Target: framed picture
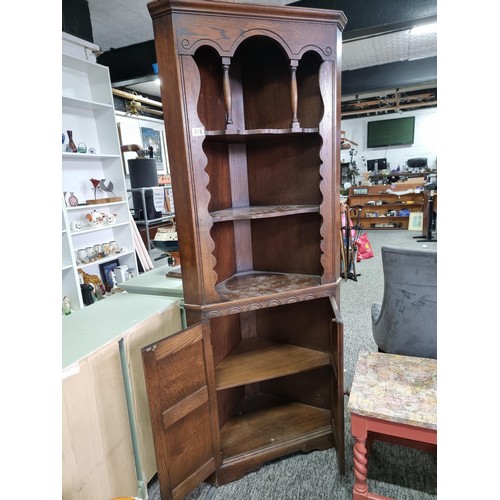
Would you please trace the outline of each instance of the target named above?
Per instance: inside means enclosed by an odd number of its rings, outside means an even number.
[[[408,229],[408,230],[417,231],[422,231],[423,223],[423,212],[410,212],[409,218]]]
[[[368,188],[354,188],[353,190],[353,194],[356,195],[364,195],[368,194]]]
[[[104,285],[109,284],[107,285],[112,286],[112,281],[110,275],[110,274],[116,267],[120,265],[118,258],[113,260],[99,264],[99,269],[103,283]]]
[[[161,131],[153,128],[141,127],[141,134],[143,146],[144,150],[148,151],[149,147],[153,147],[153,156],[157,163],[157,169],[164,170],[163,159],[162,143],[161,138]]]

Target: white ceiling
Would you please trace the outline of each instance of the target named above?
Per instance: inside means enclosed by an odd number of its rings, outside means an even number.
[[[114,48],[120,48],[154,39],[151,19],[147,7],[148,0],[88,0],[94,41],[104,52]],[[437,56],[437,33],[412,34],[409,29],[394,32],[357,40],[343,42],[343,52],[342,67],[343,71],[353,70],[373,66],[394,62]],[[160,97],[160,86],[152,82],[145,82],[135,85],[130,85],[126,87],[138,92]],[[294,0],[245,0],[252,3],[285,5]]]

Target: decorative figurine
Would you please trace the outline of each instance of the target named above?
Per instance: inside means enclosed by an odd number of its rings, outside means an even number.
[[[71,304],[70,299],[66,296],[63,297],[62,305],[62,309],[63,315],[67,315],[71,314]]]
[[[97,189],[99,186],[100,182],[98,179],[92,178],[90,180],[91,184],[92,183],[94,194],[94,199],[97,199]]]

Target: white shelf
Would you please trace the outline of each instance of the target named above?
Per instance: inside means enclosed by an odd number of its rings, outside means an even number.
[[[70,234],[72,237],[80,235],[85,234],[91,233],[108,229],[110,229],[122,226],[129,226],[131,222],[127,221],[128,222],[119,222],[112,224],[104,224],[96,226],[91,226],[75,231],[71,231]]]
[[[112,109],[114,113],[114,106],[106,103],[102,103],[94,101],[90,101],[72,97],[62,96],[62,102],[63,106],[69,106],[82,109],[98,110],[99,109]]]
[[[112,261],[121,257],[125,257],[134,254],[134,252],[130,251],[124,253],[111,255],[105,258],[83,264],[79,264],[77,265],[77,269],[83,269],[81,270],[87,269],[90,267]]]
[[[75,153],[63,152],[62,154],[63,160],[75,160],[79,161],[87,159],[90,160],[97,160],[116,159],[121,157],[117,154],[101,154],[79,153]]]
[[[66,209],[67,213],[83,211],[87,211],[100,208],[104,209],[105,208],[110,208],[124,206],[128,207],[129,205],[127,200],[121,200],[123,201],[105,203],[99,204],[82,204],[75,206],[67,206]]]
[[[137,275],[137,265],[127,192],[121,157],[109,70],[95,61],[95,45],[75,37],[68,38],[63,32],[62,77],[62,132],[67,137],[62,147],[62,191],[75,194],[80,203],[93,198],[91,178],[111,180],[114,185],[112,196],[121,197],[121,201],[99,204],[83,204],[76,206],[67,206],[62,198],[62,296],[69,296],[73,310],[82,309],[84,305],[80,289],[80,276],[77,269],[82,269],[88,274],[100,276],[99,264],[119,259],[119,264],[126,264]],[[115,240],[120,248],[127,248],[125,252],[81,265],[77,265],[76,250],[100,244]],[[95,210],[116,216],[116,223],[99,226],[87,226],[86,214]],[[65,152],[65,146],[68,142],[68,130],[72,131],[72,137],[76,146],[84,142],[88,152],[92,148],[96,149],[96,154]],[[77,220],[84,224],[84,229],[72,231],[71,227]]]

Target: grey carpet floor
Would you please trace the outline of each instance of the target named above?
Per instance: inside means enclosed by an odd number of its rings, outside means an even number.
[[[293,454],[265,464],[260,469],[226,485],[215,487],[204,482],[184,498],[186,500],[346,500],[352,498],[353,476],[353,457],[352,452],[354,441],[351,434],[349,415],[347,411],[348,396],[345,397],[346,473],[344,477],[338,473],[335,449]],[[393,245],[411,248],[437,249],[437,242],[419,242],[414,238],[422,233],[402,230],[368,230],[368,235],[375,257],[356,263],[357,280],[342,280],[340,295],[340,309],[344,324],[344,345],[345,389],[350,390],[359,352],[376,351],[376,346],[372,338],[370,310],[372,302],[381,302],[383,295],[383,281],[381,251],[382,245]],[[386,443],[374,442],[369,458],[368,483],[371,492],[401,500],[425,500],[437,498],[437,458],[435,454]],[[161,500],[158,481],[153,481],[148,490],[149,500]]]

